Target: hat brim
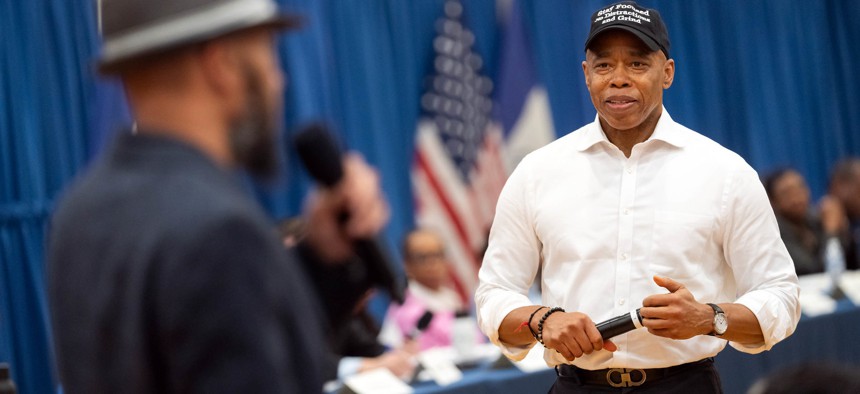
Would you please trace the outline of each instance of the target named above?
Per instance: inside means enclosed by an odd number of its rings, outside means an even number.
[[[100,74],[107,75],[114,74],[120,71],[124,65],[144,57],[173,50],[214,39],[226,35],[254,28],[270,28],[276,30],[293,30],[301,28],[304,24],[303,18],[295,14],[283,13],[275,13],[269,16],[252,20],[245,20],[199,29],[189,28],[185,32],[179,31],[170,36],[159,34],[157,27],[150,28],[151,32],[146,31],[136,32],[134,36],[128,35],[105,43],[101,57],[97,61],[97,69]]]
[[[602,27],[593,32],[585,43],[585,50],[588,50],[591,44],[597,37],[606,32],[612,30],[623,30],[631,33],[642,41],[647,47],[653,51],[663,51],[667,58],[669,57],[668,52],[662,48],[660,46],[657,42],[646,34],[633,27],[625,25],[619,25],[610,25]]]

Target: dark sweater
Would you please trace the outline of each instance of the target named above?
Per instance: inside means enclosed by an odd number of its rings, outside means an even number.
[[[68,393],[166,393],[178,392],[309,393],[321,391],[323,368],[328,351],[325,345],[325,317],[318,299],[352,298],[351,293],[318,297],[310,277],[324,277],[318,273],[308,276],[300,261],[309,255],[285,251],[267,217],[241,187],[236,178],[194,148],[174,140],[155,136],[122,134],[108,152],[67,192],[52,220],[48,254],[50,306],[61,382]]]

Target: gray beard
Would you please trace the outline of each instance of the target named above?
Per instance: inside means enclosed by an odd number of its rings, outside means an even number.
[[[268,110],[262,90],[260,78],[247,67],[243,70],[247,85],[246,98],[246,108],[242,116],[234,120],[230,125],[229,142],[230,150],[237,165],[243,168],[253,175],[266,178],[271,177],[277,172],[277,161],[275,145],[275,115]]]

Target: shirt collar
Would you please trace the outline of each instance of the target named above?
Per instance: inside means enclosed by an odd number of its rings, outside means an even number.
[[[647,141],[655,140],[662,141],[676,147],[681,148],[687,144],[683,134],[679,129],[680,126],[673,120],[667,110],[663,107],[662,112],[654,131]],[[599,121],[599,117],[597,114],[594,121],[584,130],[585,134],[579,143],[576,149],[580,151],[584,151],[599,143],[611,144],[603,131]]]

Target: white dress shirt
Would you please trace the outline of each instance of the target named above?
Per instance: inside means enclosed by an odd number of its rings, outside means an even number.
[[[730,344],[741,352],[756,353],[766,350],[793,333],[800,316],[798,283],[791,260],[780,237],[773,211],[755,171],[739,156],[707,138],[673,121],[664,108],[653,135],[646,141],[635,145],[629,158],[609,142],[597,120],[526,156],[509,178],[499,199],[488,248],[479,273],[480,284],[476,292],[479,324],[486,335],[513,359],[522,359],[531,347],[510,346],[499,341],[498,330],[505,316],[517,308],[533,304],[526,297],[540,265],[543,305],[585,313],[596,323],[641,307],[644,297],[668,291],[653,283],[653,274],[668,277],[684,284],[700,302],[734,302],[744,305],[758,317],[765,342],[750,346]],[[612,339],[620,348],[614,353],[604,350],[575,359],[572,363],[584,369],[667,367],[714,356],[726,346],[726,340],[703,335],[686,340],[674,340],[652,335],[642,328]],[[559,353],[548,349],[543,356],[550,366],[567,362]]]

